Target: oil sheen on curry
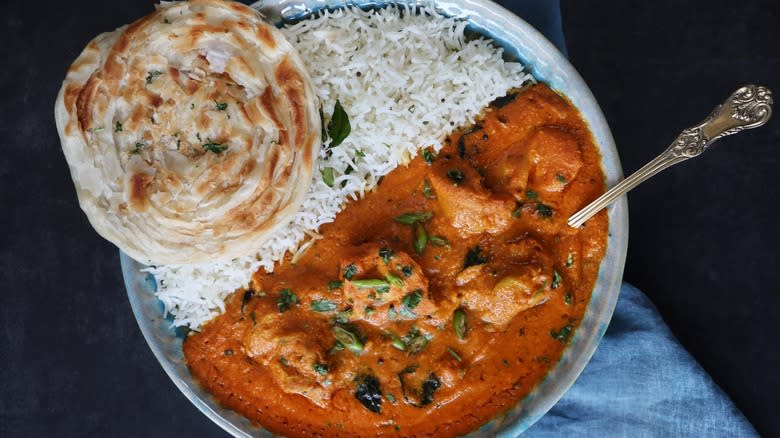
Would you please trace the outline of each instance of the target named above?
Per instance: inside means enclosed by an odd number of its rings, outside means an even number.
[[[472,431],[524,398],[559,359],[585,311],[606,246],[607,218],[603,211],[579,230],[568,226],[565,219],[604,191],[604,180],[598,152],[580,114],[567,100],[540,84],[493,103],[480,123],[447,139],[440,153],[426,148],[414,161],[386,175],[375,191],[346,206],[333,223],[321,227],[321,238],[298,261],[280,264],[272,275],[261,270],[253,278],[251,289],[238,291],[228,300],[226,311],[185,340],[184,351],[192,373],[220,402],[273,432],[289,436],[456,436]]]

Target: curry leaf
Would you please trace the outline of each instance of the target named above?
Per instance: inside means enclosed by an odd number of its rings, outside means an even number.
[[[410,388],[405,376],[416,373],[418,365],[411,365],[397,374],[400,382],[404,400],[409,405],[420,408],[432,403],[433,401],[435,392],[441,387],[441,381],[435,373],[431,372],[422,383],[421,388]]]
[[[381,413],[382,395],[379,381],[375,376],[367,375],[359,378],[355,394],[356,399],[367,409],[372,412],[377,413]]]
[[[348,115],[342,106],[339,100],[337,100],[334,109],[332,117],[327,126],[327,133],[331,140],[328,148],[337,147],[346,139],[351,132],[351,127]]]
[[[482,250],[480,246],[476,246],[470,249],[469,249],[464,260],[464,269],[468,267],[487,263],[486,257],[482,254]]]

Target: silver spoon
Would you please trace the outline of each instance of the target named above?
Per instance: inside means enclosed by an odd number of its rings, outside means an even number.
[[[773,100],[771,91],[762,86],[746,85],[735,91],[725,102],[714,109],[710,116],[698,125],[685,129],[665,151],[630,176],[619,183],[568,219],[569,227],[579,227],[585,222],[620,196],[668,167],[699,155],[711,144],[717,140],[726,136],[764,125],[771,117]]]

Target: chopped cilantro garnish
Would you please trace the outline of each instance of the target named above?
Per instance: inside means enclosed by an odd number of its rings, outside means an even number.
[[[557,289],[561,283],[562,279],[561,275],[555,270],[553,272],[553,279],[551,285],[551,289]]]
[[[551,217],[553,214],[553,209],[549,206],[545,204],[541,203],[537,203],[536,208],[537,213],[545,217]]]
[[[228,144],[223,144],[211,142],[209,142],[202,145],[203,148],[216,154],[219,154],[223,152],[228,149]]]
[[[435,151],[433,149],[429,148],[424,148],[422,151],[422,155],[427,164],[431,164],[436,159],[437,155]]]
[[[452,169],[447,172],[447,177],[451,179],[455,184],[459,184],[463,182],[465,178],[464,174],[461,170],[457,169]]]
[[[397,317],[397,312],[393,304],[391,304],[388,310],[388,319],[393,320],[395,320]]]
[[[427,179],[426,178],[423,182],[423,187],[422,192],[425,197],[429,199],[436,199],[436,197],[431,186]]]
[[[353,312],[353,308],[348,308],[344,310],[339,312],[338,312],[334,320],[336,323],[340,323],[345,324],[349,322],[349,319]]]
[[[162,75],[161,74],[163,73],[161,71],[153,70],[154,71],[149,71],[147,77],[145,78],[146,84],[151,84],[155,77]]]
[[[351,280],[357,273],[357,267],[353,264],[349,264],[344,268],[343,275],[347,280]]]
[[[568,268],[572,267],[574,263],[574,258],[573,253],[569,252],[567,255],[566,261],[565,262],[565,266]]]
[[[407,309],[412,310],[418,306],[422,299],[422,295],[421,290],[418,289],[408,294],[403,297],[402,301],[404,305]]]
[[[297,303],[298,301],[296,294],[290,289],[282,289],[278,298],[277,299],[277,306],[280,312],[284,312],[288,310],[292,305]]]
[[[407,351],[411,354],[416,354],[422,351],[426,347],[429,342],[431,338],[427,335],[419,330],[418,328],[413,326],[409,330],[409,331],[402,339],[406,347]]]
[[[385,263],[389,263],[390,259],[394,256],[394,253],[392,249],[386,247],[382,247],[379,251],[379,255]]]
[[[329,368],[327,364],[318,363],[314,363],[312,367],[315,372],[321,375],[325,375],[329,373]]]
[[[557,331],[550,331],[550,335],[555,339],[559,341],[564,343],[568,341],[570,335],[574,327],[570,324],[566,325]]]

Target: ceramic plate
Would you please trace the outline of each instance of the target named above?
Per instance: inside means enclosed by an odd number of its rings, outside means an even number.
[[[409,1],[404,4],[429,6],[448,16],[457,17],[468,21],[471,29],[493,39],[511,57],[521,61],[535,77],[568,97],[580,111],[588,123],[603,157],[603,166],[609,187],[622,178],[620,163],[609,128],[599,107],[588,87],[563,55],[534,28],[502,7],[489,1],[461,0],[433,1]],[[515,436],[529,427],[549,410],[562,396],[580,374],[593,354],[609,323],[619,294],[628,238],[627,206],[624,196],[609,208],[609,229],[608,246],[591,299],[580,325],[560,360],[537,387],[524,399],[503,415],[495,418],[470,435],[474,437]],[[120,258],[127,291],[134,313],[145,338],[157,359],[174,383],[195,406],[228,432],[237,437],[266,436],[272,435],[250,423],[247,419],[219,405],[191,376],[182,352],[183,334],[171,328],[171,321],[164,316],[162,303],[155,297],[155,281],[139,271],[143,266],[122,253]],[[298,19],[321,9],[349,5],[380,7],[387,3],[366,1],[283,0],[258,2],[254,5],[270,20],[277,23],[284,19]]]

